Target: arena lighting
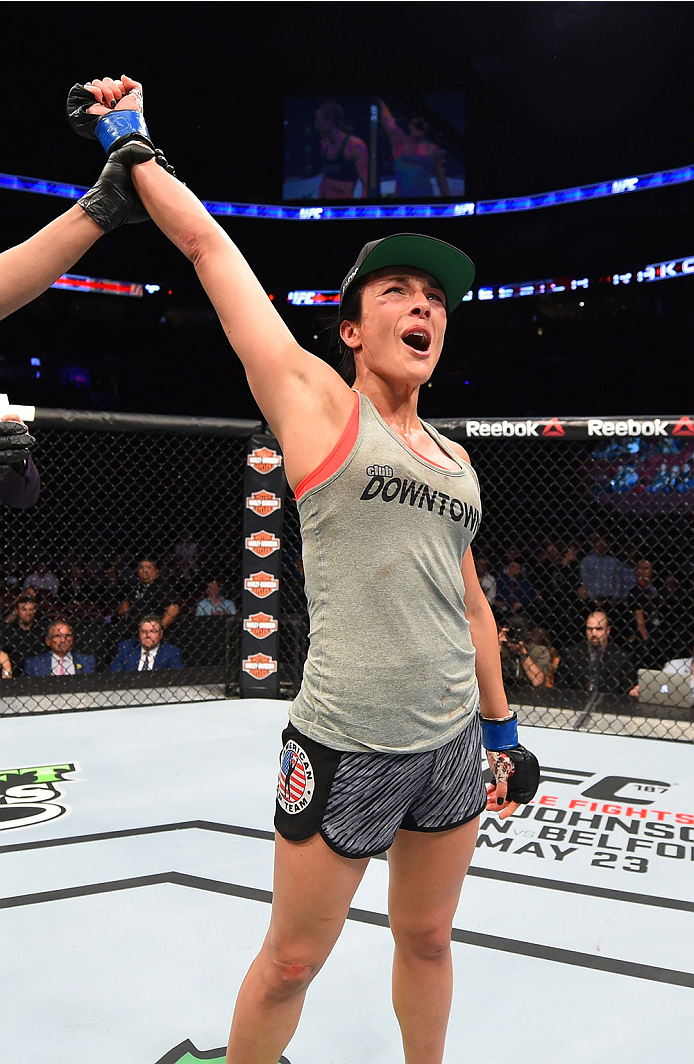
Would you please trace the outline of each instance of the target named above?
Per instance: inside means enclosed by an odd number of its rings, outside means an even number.
[[[366,219],[457,218],[475,215],[512,213],[600,198],[691,182],[694,178],[694,164],[685,167],[643,175],[623,178],[554,191],[503,199],[456,203],[406,204],[387,203],[366,205],[355,203],[343,206],[294,206],[233,203],[218,201],[205,201],[204,205],[211,214],[220,216],[305,221]],[[0,188],[78,200],[87,190],[85,187],[38,179],[0,173]]]
[[[481,301],[497,300],[530,296],[559,294],[580,291],[599,284],[608,284],[614,286],[647,283],[687,276],[694,277],[694,255],[645,266],[633,272],[607,274],[592,280],[586,277],[578,279],[559,278],[492,286],[481,286],[476,289],[477,299]],[[294,306],[317,306],[329,304],[339,305],[339,290],[296,290],[288,293],[287,302]],[[475,288],[466,294],[462,301],[469,302],[475,298]]]
[[[558,294],[583,290],[598,284],[608,284],[614,286],[627,286],[633,284],[647,283],[687,276],[694,276],[694,256],[689,256],[645,266],[632,272],[612,273],[592,279],[586,277],[578,279],[566,278],[559,278],[486,287],[480,286],[477,290],[477,299],[482,300],[505,299],[536,295]],[[468,293],[463,301],[468,301],[472,293]]]
[[[363,205],[356,203],[345,206],[310,206],[298,207],[233,204],[212,201],[204,203],[210,214],[309,221],[330,220],[409,218],[457,218],[475,215],[511,213],[595,199],[694,181],[694,165],[681,168],[525,196],[463,203],[395,204]]]
[[[51,287],[61,290],[66,290],[87,293],[107,294],[119,296],[143,297],[144,289],[142,283],[118,281],[87,277],[78,275],[66,274],[58,278]]]
[[[476,289],[477,299],[483,301],[562,293],[586,289],[595,284],[628,285],[634,283],[647,283],[687,276],[694,276],[694,255],[648,265],[631,272],[607,274],[592,280],[586,277],[578,279],[559,278],[492,286],[481,286]],[[91,278],[79,275],[64,274],[51,287],[63,290],[136,297],[142,297],[145,290],[151,294],[161,290],[159,285]],[[288,293],[287,302],[294,306],[339,305],[339,290],[296,290]],[[462,302],[470,302],[475,298],[474,288],[465,295]],[[274,301],[274,296],[270,293],[269,298]]]
[[[339,290],[308,291],[290,291],[287,296],[287,302],[295,306],[313,306],[330,304],[339,305],[340,301],[340,294]]]

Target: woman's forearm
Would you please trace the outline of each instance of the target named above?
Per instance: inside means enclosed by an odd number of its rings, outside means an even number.
[[[133,165],[131,171],[132,180],[136,191],[151,218],[162,231],[192,262],[201,247],[209,240],[229,239],[194,193],[165,170],[153,159]]]
[[[83,255],[103,234],[102,230],[82,208],[76,204],[66,212],[24,242],[3,252],[0,256],[0,319],[4,318],[42,293]]]
[[[296,346],[295,342],[242,253],[190,190],[152,160],[132,166],[131,174],[135,188],[150,216],[160,229],[192,262],[200,280],[219,316],[228,338],[246,366],[258,359],[266,365],[271,357],[281,357],[286,348]]]
[[[382,124],[386,133],[390,136],[394,134],[398,129],[396,122],[390,110],[384,101],[380,100],[380,115]]]
[[[482,716],[490,718],[507,716],[509,712],[507,699],[503,684],[497,628],[491,609],[483,597],[474,609],[468,609],[467,616],[470,626],[471,637],[476,650],[476,670],[480,693],[480,709]]]

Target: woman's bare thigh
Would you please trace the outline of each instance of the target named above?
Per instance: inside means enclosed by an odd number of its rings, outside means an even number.
[[[354,860],[342,857],[332,851],[318,833],[304,842],[289,842],[276,833],[272,915],[267,944],[275,958],[293,964],[322,964],[330,953],[343,927],[352,899],[368,865],[368,859]]]

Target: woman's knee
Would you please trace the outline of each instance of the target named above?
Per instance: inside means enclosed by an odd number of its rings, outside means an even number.
[[[448,922],[440,925],[406,926],[391,923],[391,928],[396,947],[398,951],[419,960],[442,961],[448,957],[450,951],[451,937],[451,926]]]
[[[282,1000],[304,992],[321,967],[323,962],[307,963],[300,963],[284,960],[279,957],[266,955],[262,971],[263,981],[267,996],[275,1000]]]

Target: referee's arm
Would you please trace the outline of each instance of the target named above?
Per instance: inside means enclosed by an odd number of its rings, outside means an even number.
[[[71,208],[21,244],[8,249],[0,254],[0,320],[35,298],[48,288],[88,250],[103,234],[102,228],[76,203]]]

